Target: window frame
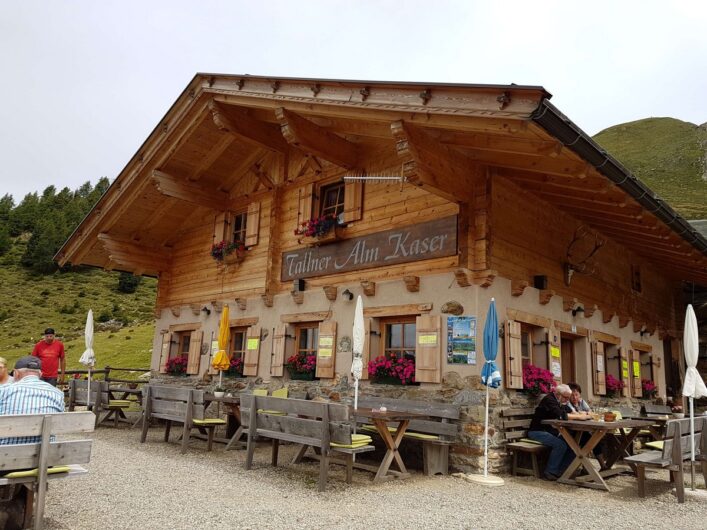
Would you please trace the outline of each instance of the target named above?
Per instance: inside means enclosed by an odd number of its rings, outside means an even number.
[[[295,354],[304,353],[309,355],[313,355],[317,356],[318,352],[319,322],[305,322],[299,323],[295,326]],[[306,330],[313,330],[313,348],[300,348],[301,333]]]
[[[173,332],[173,336],[176,336],[176,340],[172,342],[176,345],[175,351],[170,350],[170,359],[175,358],[182,356],[189,356],[190,347],[191,341],[191,335],[196,329],[192,329],[190,330],[182,330]],[[186,351],[184,348],[186,344]]]
[[[235,211],[230,213],[229,226],[229,237],[228,242],[235,243],[233,242],[240,241],[244,246],[247,236],[247,231],[248,211],[247,209]],[[236,219],[242,218],[242,224],[236,232]],[[242,237],[237,237],[237,233],[241,236]]]
[[[328,214],[333,213],[338,221],[343,214],[345,207],[345,201],[346,183],[342,180],[337,180],[321,184],[317,190],[318,204],[317,210],[320,217]],[[332,205],[327,206],[325,202],[327,192],[330,191],[338,187],[337,198],[336,202]],[[333,211],[326,212],[325,210],[331,210],[333,207]]]
[[[384,318],[380,318],[381,345],[379,353],[387,357],[393,352],[400,353],[404,356],[413,360],[416,358],[416,315],[403,316]],[[388,347],[389,338],[391,334],[390,326],[401,325],[401,348],[396,348]],[[405,341],[405,325],[413,325],[412,342],[412,347],[408,348]],[[412,354],[404,353],[412,350]]]
[[[248,326],[234,326],[230,328],[228,354],[230,359],[238,358],[245,359],[245,355],[247,342],[247,336]],[[242,334],[242,340],[241,349],[237,349],[235,344],[236,338],[238,334]],[[235,356],[239,353],[238,357]]]

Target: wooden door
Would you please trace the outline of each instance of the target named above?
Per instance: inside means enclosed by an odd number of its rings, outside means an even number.
[[[562,377],[562,382],[571,382],[576,380],[575,370],[574,339],[565,337],[561,337],[561,355]]]
[[[552,372],[554,380],[559,383],[562,379],[562,352],[561,347],[560,332],[554,328],[548,329],[547,338],[548,342],[547,347],[548,369]]]
[[[604,343],[599,341],[595,341],[591,343],[592,355],[593,381],[594,395],[606,395],[606,359]]]

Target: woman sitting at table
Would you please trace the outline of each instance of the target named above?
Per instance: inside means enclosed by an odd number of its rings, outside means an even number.
[[[544,478],[548,480],[557,480],[574,459],[574,454],[557,429],[549,425],[543,424],[543,420],[588,419],[587,414],[568,413],[565,407],[573,393],[567,384],[561,384],[556,386],[553,392],[547,394],[540,402],[535,410],[528,433],[529,438],[551,448],[550,455],[544,473]]]
[[[568,385],[572,392],[569,400],[566,405],[568,412],[575,413],[584,413],[588,414],[591,413],[591,409],[587,402],[582,398],[581,393],[582,391],[580,385],[574,382],[570,382]]]

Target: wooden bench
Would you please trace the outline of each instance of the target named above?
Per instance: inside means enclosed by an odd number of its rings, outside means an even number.
[[[665,415],[672,416],[672,410],[669,406],[665,405],[657,405],[650,403],[642,404],[640,412],[641,416],[660,416]]]
[[[95,413],[96,427],[108,420],[112,415],[114,418],[114,425],[117,427],[122,412],[131,406],[131,402],[127,400],[119,400],[111,399],[110,394],[109,383],[101,380],[91,381],[91,392],[89,401],[88,384],[88,380],[71,379],[69,382],[69,400],[68,407],[69,411],[74,411],[76,406],[86,406]]]
[[[0,438],[29,437],[36,437],[36,442],[6,445],[0,445],[0,526],[15,524],[22,528],[29,528],[33,516],[35,530],[42,527],[48,480],[80,476],[88,472],[82,466],[90,461],[92,440],[56,441],[55,435],[90,432],[94,431],[95,417],[91,412],[70,412],[44,415],[14,415],[0,416]],[[26,492],[26,500],[24,513],[17,513],[18,506],[15,497],[23,494],[16,488],[24,488]]]
[[[179,423],[183,424],[181,453],[186,452],[192,429],[199,429],[202,433],[207,430],[207,450],[211,451],[213,445],[214,431],[217,426],[226,424],[225,420],[205,417],[204,391],[191,388],[156,385],[147,385],[143,399],[144,410],[143,417],[143,427],[141,437],[141,443],[145,443],[150,422],[153,418],[165,420],[166,424],[164,436],[164,441],[168,442],[172,423]]]
[[[242,393],[241,398],[241,417],[247,428],[247,452],[245,469],[251,470],[256,442],[256,438],[264,438],[272,440],[271,465],[277,466],[279,444],[281,440],[303,445],[291,463],[299,463],[310,446],[319,450],[320,469],[318,486],[320,491],[325,491],[330,463],[338,463],[330,457],[333,452],[342,455],[346,468],[346,483],[352,482],[353,458],[355,454],[375,450],[374,446],[364,442],[354,443],[352,436],[353,428],[349,407],[342,404],[270,397]]]
[[[624,461],[635,467],[638,484],[638,493],[640,497],[645,497],[645,471],[647,467],[666,469],[670,471],[670,480],[675,483],[677,495],[679,504],[684,502],[684,482],[683,463],[691,459],[690,424],[690,419],[677,419],[668,421],[666,425],[665,438],[655,445],[662,446],[662,450],[656,451],[648,451],[625,458]],[[699,417],[695,420],[695,444],[696,462],[702,461],[702,474],[707,482],[707,463],[705,459],[707,452],[707,438],[704,434],[706,421],[703,417]]]
[[[506,447],[508,454],[512,456],[512,465],[511,472],[514,477],[519,474],[534,476],[541,479],[541,463],[548,455],[550,448],[538,442],[528,438],[527,434],[535,410],[531,408],[508,408],[500,411],[503,418],[502,425],[504,432],[504,438],[507,442]],[[523,467],[519,455],[528,455],[532,467]]]
[[[358,406],[362,408],[379,408],[383,406],[392,411],[417,413],[426,415],[427,419],[410,421],[409,427],[403,439],[422,443],[423,453],[423,471],[425,475],[448,474],[449,462],[449,447],[457,440],[459,429],[458,421],[460,417],[460,407],[455,404],[418,401],[364,396],[359,398]],[[376,427],[363,426],[367,433],[377,433]]]

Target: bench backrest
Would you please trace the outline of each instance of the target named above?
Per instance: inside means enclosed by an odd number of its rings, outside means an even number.
[[[78,440],[52,441],[51,436],[94,431],[95,417],[92,412],[84,412],[71,412],[42,415],[14,415],[0,416],[0,438],[37,437],[38,442],[7,445],[0,445],[0,472],[64,465],[89,463],[92,440]],[[46,450],[42,451],[44,445]]]
[[[318,447],[328,447],[329,443],[351,444],[352,427],[349,406],[337,403],[312,401],[297,399],[262,396],[241,393],[240,404],[242,424],[253,430],[253,434]],[[272,414],[267,411],[277,411],[279,414]],[[252,416],[252,410],[256,410],[256,414]]]
[[[452,421],[458,421],[460,417],[460,406],[448,403],[428,402],[390,398],[365,396],[359,397],[358,406],[362,408],[378,408],[383,406],[392,411],[417,413],[425,415],[429,418],[410,421],[409,430],[422,433],[439,435],[443,437],[456,438],[460,426]]]
[[[78,379],[71,379],[69,382],[69,405],[72,407],[77,406],[85,406],[89,404],[88,399],[88,392],[89,384],[88,380]],[[90,384],[91,393],[90,396],[90,405],[95,405],[104,392],[104,388],[107,384],[103,381],[97,380],[92,380]]]
[[[204,419],[205,410],[204,401],[204,391],[186,387],[177,387],[151,384],[146,386],[144,407],[147,414],[151,417],[173,421],[183,422],[187,419]]]
[[[681,461],[691,454],[691,431],[689,419],[677,419],[673,420],[669,420],[666,424],[664,444],[662,457],[667,460],[669,459],[676,463]],[[706,420],[702,417],[698,417],[694,419],[695,444],[695,451],[696,457],[700,455],[705,445],[702,440],[704,433]]]
[[[502,418],[502,426],[504,433],[504,439],[509,442],[512,442],[522,438],[526,438],[535,410],[534,408],[508,408],[501,411]]]
[[[646,403],[641,406],[641,415],[647,416],[658,415],[671,415],[672,411],[670,407],[666,405],[657,405],[650,403]]]

